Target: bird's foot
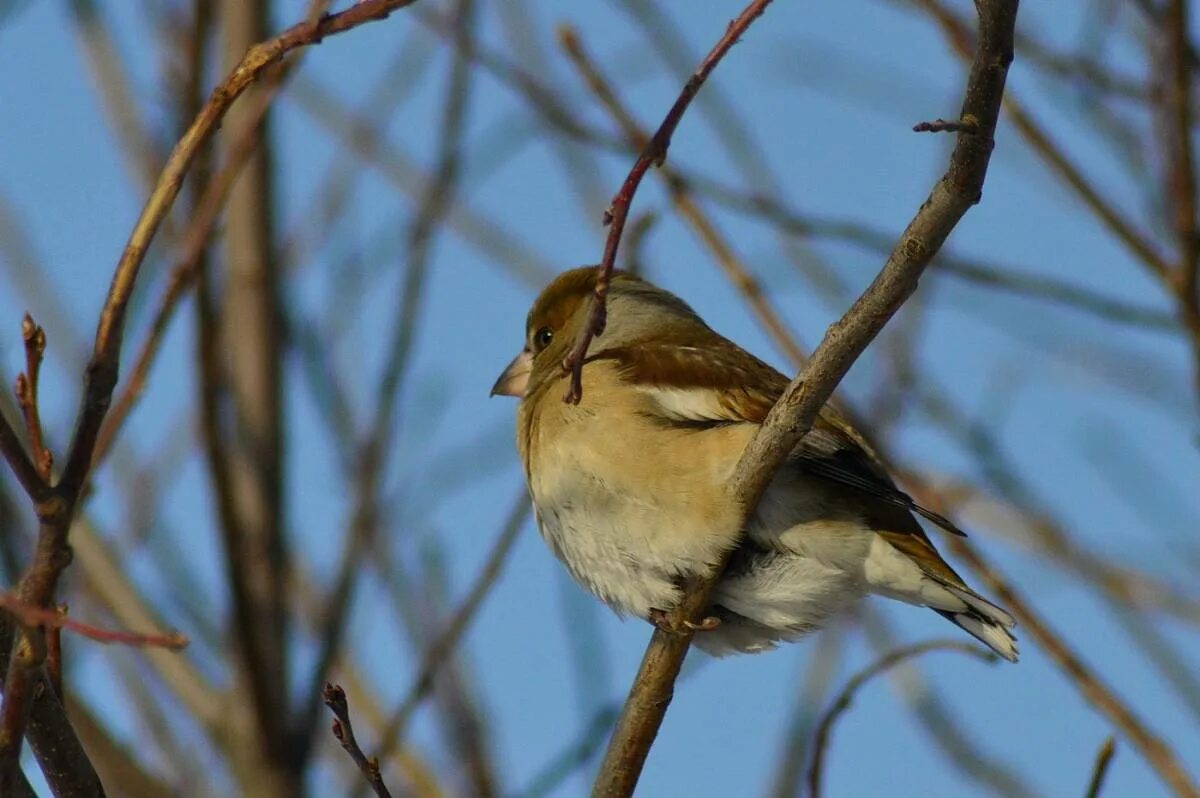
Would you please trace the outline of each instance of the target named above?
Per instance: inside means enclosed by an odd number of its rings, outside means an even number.
[[[714,630],[721,625],[721,620],[714,616],[707,616],[697,623],[689,620],[684,620],[678,624],[674,621],[670,612],[656,608],[650,609],[648,620],[659,629],[672,634],[681,635],[688,631],[697,632]]]

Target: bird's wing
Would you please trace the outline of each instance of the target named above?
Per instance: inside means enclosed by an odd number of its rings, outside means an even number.
[[[647,398],[644,412],[654,415],[664,423],[677,424],[694,428],[733,423],[761,423],[787,384],[786,378],[776,370],[714,333],[712,338],[695,345],[668,342],[605,349],[587,359],[613,361],[620,377]]]
[[[699,429],[731,423],[761,424],[789,382],[784,375],[714,332],[712,338],[694,345],[666,342],[602,350],[588,359],[613,361],[621,377],[648,397],[647,410],[663,423]],[[904,537],[916,537],[913,543],[896,544],[919,562],[931,554],[940,561],[921,528],[908,514],[912,511],[954,534],[965,535],[951,520],[920,505],[896,487],[868,442],[833,407],[824,407],[811,430],[788,461],[807,474],[827,479],[872,499],[879,530]]]

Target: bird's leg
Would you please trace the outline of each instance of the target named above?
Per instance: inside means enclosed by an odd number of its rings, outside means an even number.
[[[683,634],[685,629],[696,632],[713,630],[720,626],[721,620],[715,616],[706,616],[698,623],[686,620],[677,625],[673,620],[670,612],[656,608],[651,608],[647,619],[660,630],[674,634]]]

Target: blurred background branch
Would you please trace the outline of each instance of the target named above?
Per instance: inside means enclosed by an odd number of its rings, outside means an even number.
[[[396,794],[566,796],[586,791],[647,633],[579,593],[533,534],[511,444],[512,405],[484,400],[491,377],[512,354],[531,295],[559,269],[597,259],[605,207],[659,118],[734,9],[685,8],[636,0],[565,6],[531,0],[314,2],[191,0],[113,4],[76,0],[58,4],[0,3],[0,139],[0,346],[5,384],[0,443],[12,468],[0,473],[0,586],[7,597],[37,587],[0,618],[0,662],[6,675],[0,765],[14,794],[205,795],[329,795],[370,789],[327,728],[320,687],[328,680],[347,686],[360,741],[378,741],[380,775]],[[908,490],[950,511],[973,538],[957,559],[996,575],[1027,612],[1020,667],[966,676],[954,658],[909,659],[861,690],[822,759],[826,794],[981,793],[1019,797],[1078,793],[1090,762],[1094,793],[1194,795],[1200,742],[1200,544],[1196,541],[1200,346],[1195,13],[1185,0],[1130,4],[1076,0],[1022,7],[1013,70],[984,199],[924,272],[920,290],[840,386],[837,400],[871,435]],[[963,0],[857,0],[815,8],[783,4],[713,75],[673,138],[669,160],[641,187],[618,260],[681,294],[723,333],[795,372],[825,329],[871,279],[948,155],[952,138],[910,132],[920,119],[951,119],[975,42],[973,5]],[[642,782],[646,793],[804,795],[822,708],[867,663],[929,636],[924,614],[872,603],[806,642],[767,656],[687,665]],[[192,641],[184,651],[104,645],[39,623],[62,604],[101,631],[180,631]],[[1130,744],[1113,760],[1094,745],[1112,732]],[[46,344],[27,349],[21,321],[27,311]]]

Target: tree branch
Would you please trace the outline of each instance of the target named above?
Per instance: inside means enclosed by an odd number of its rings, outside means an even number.
[[[960,218],[979,200],[994,142],[993,138],[1012,52],[1017,0],[977,0],[981,29],[960,115],[978,120],[976,133],[959,132],[948,169],[906,229],[881,272],[843,318],[830,327],[805,369],[792,381],[742,455],[730,487],[751,513],[777,466],[808,431],[824,403],[855,360],[916,287],[918,279]],[[670,701],[673,685],[694,634],[682,624],[689,619],[699,620],[708,606],[710,593],[725,564],[720,562],[708,578],[689,585],[683,602],[670,615],[678,634],[656,630],[649,645],[593,787],[593,795],[608,798],[631,795]]]
[[[371,787],[379,798],[391,798],[391,794],[382,779],[378,759],[374,757],[368,758],[361,749],[355,737],[349,715],[348,703],[344,690],[338,685],[326,684],[323,693],[324,702],[334,714],[336,718],[332,726],[332,733],[353,760]]]
[[[263,72],[286,53],[390,14],[414,0],[364,0],[337,14],[325,15],[296,25],[276,37],[251,47],[239,64],[215,90],[170,155],[134,227],[117,266],[99,318],[93,349],[84,377],[84,389],[78,419],[59,482],[51,487],[30,478],[37,473],[8,422],[0,418],[0,446],[21,483],[34,499],[40,524],[33,560],[19,581],[16,593],[22,603],[37,607],[51,606],[60,576],[70,561],[68,534],[93,458],[99,431],[109,406],[118,375],[120,350],[126,310],[147,250],[179,192],[186,173],[197,153],[212,134],[232,104]],[[0,792],[16,789],[20,750],[34,689],[47,650],[41,628],[20,627],[6,677],[3,706],[0,710]],[[84,756],[78,765],[87,769],[81,779],[101,790],[91,765]]]

